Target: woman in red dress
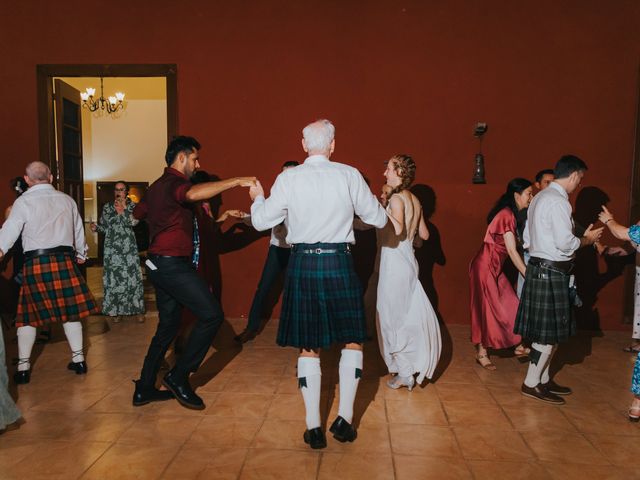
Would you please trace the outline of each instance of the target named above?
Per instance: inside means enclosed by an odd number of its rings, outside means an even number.
[[[519,272],[524,276],[526,267],[517,249],[517,229],[516,212],[528,207],[532,197],[532,183],[524,178],[515,178],[508,183],[506,190],[489,213],[487,219],[488,225],[483,246],[470,263],[470,299],[471,321],[471,340],[477,349],[476,360],[481,366],[489,370],[496,370],[488,355],[487,348],[500,349],[517,346],[515,353],[519,355],[526,354],[526,350],[521,344],[521,337],[513,333],[515,319],[518,307],[518,299],[513,286],[503,272],[503,264],[508,256]]]

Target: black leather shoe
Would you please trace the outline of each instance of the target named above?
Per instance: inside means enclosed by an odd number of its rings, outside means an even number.
[[[349,423],[342,417],[338,416],[331,426],[330,431],[333,435],[335,439],[341,442],[353,442],[357,437],[357,432],[353,426]]]
[[[551,380],[545,384],[541,384],[540,386],[545,389],[549,392],[556,395],[571,395],[572,393],[571,388],[563,386],[557,384],[552,380]]]
[[[326,438],[324,433],[320,427],[318,427],[313,429],[305,431],[303,437],[304,442],[309,445],[313,449],[321,449],[326,448],[327,444]]]
[[[165,376],[162,383],[168,390],[172,392],[175,397],[181,405],[187,408],[197,410],[201,410],[205,409],[205,405],[202,399],[194,392],[186,378],[180,381],[174,377],[174,372],[170,371]]]
[[[77,375],[86,374],[88,370],[87,365],[85,361],[84,361],[76,363],[72,362],[71,362],[67,365],[67,369],[75,372]]]
[[[255,338],[257,334],[255,331],[246,329],[244,331],[234,337],[235,341],[241,344],[243,344],[254,339]]]
[[[549,404],[561,405],[565,404],[565,400],[553,393],[543,388],[541,384],[535,387],[528,387],[523,382],[521,389],[522,394],[525,396],[536,399]]]
[[[169,400],[174,398],[172,392],[165,390],[160,390],[154,387],[148,388],[143,388],[138,381],[134,381],[136,386],[135,389],[132,402],[133,406],[142,406],[152,402]]]
[[[15,384],[28,384],[30,381],[30,379],[31,369],[24,371],[16,371],[14,375],[14,380]]]

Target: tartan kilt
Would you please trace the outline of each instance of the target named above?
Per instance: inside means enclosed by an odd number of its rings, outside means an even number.
[[[61,252],[26,259],[23,268],[23,283],[20,290],[17,313],[16,326],[31,326],[35,327],[58,321],[77,321],[99,311],[96,302],[78,268],[73,253]]]
[[[526,275],[515,323],[514,333],[519,334],[528,341],[544,344],[556,344],[567,341],[570,337],[576,333],[576,324],[572,309],[572,304],[569,292],[569,275],[544,267],[530,264],[527,267]]]
[[[341,252],[333,254],[309,254],[298,252],[292,249],[285,280],[282,309],[277,338],[277,345],[309,349],[325,348],[335,343],[363,343],[366,339],[366,326],[361,283],[354,270],[352,255],[348,252]],[[335,248],[335,244],[313,244],[314,248]]]

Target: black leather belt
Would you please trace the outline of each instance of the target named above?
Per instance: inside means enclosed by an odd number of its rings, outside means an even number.
[[[148,257],[150,259],[156,259],[160,258],[165,259],[171,259],[186,260],[190,260],[191,257],[187,256],[173,256],[163,255],[149,254]]]
[[[32,250],[24,252],[25,259],[30,259],[35,257],[42,256],[59,253],[72,253],[75,251],[73,247],[69,246],[60,246],[56,247],[50,248]]]
[[[321,255],[324,254],[349,253],[351,252],[351,245],[346,243],[340,243],[338,244],[317,244],[317,247],[313,244],[300,244],[292,245],[292,250],[294,253],[311,254]]]
[[[569,274],[572,270],[574,266],[573,261],[554,261],[537,257],[530,257],[529,264],[540,267],[549,268],[549,269],[558,271],[565,274]]]

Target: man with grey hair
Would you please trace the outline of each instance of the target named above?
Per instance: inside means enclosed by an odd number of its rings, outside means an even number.
[[[18,341],[18,364],[14,379],[17,384],[29,384],[31,371],[30,357],[36,336],[36,328],[57,321],[63,322],[63,327],[73,356],[67,368],[77,374],[87,373],[87,367],[83,353],[83,344],[81,319],[98,312],[97,305],[76,265],[85,262],[88,248],[85,240],[83,223],[74,200],[69,196],[54,189],[51,184],[52,176],[48,166],[41,162],[33,162],[27,165],[25,179],[30,188],[16,200],[7,219],[0,230],[0,260],[13,245],[21,234],[24,253],[23,280],[21,287],[16,320]]]
[[[270,197],[265,199],[263,189],[259,182],[250,188],[252,225],[258,230],[267,230],[287,219],[288,229],[286,240],[292,247],[284,288],[282,309],[277,338],[277,343],[282,346],[292,346],[300,349],[297,367],[298,382],[306,408],[306,429],[303,440],[314,449],[326,447],[326,437],[321,427],[320,408],[321,373],[319,351],[335,343],[344,344],[339,365],[340,392],[338,415],[329,430],[339,442],[353,442],[358,434],[352,425],[354,401],[363,366],[362,344],[367,337],[361,285],[354,270],[350,250],[354,240],[353,225],[354,213],[366,223],[381,229],[387,223],[385,211],[371,192],[360,173],[355,168],[328,160],[335,149],[335,127],[327,120],[319,120],[306,126],[303,131],[302,148],[309,155],[302,165],[280,173],[272,187]]]

